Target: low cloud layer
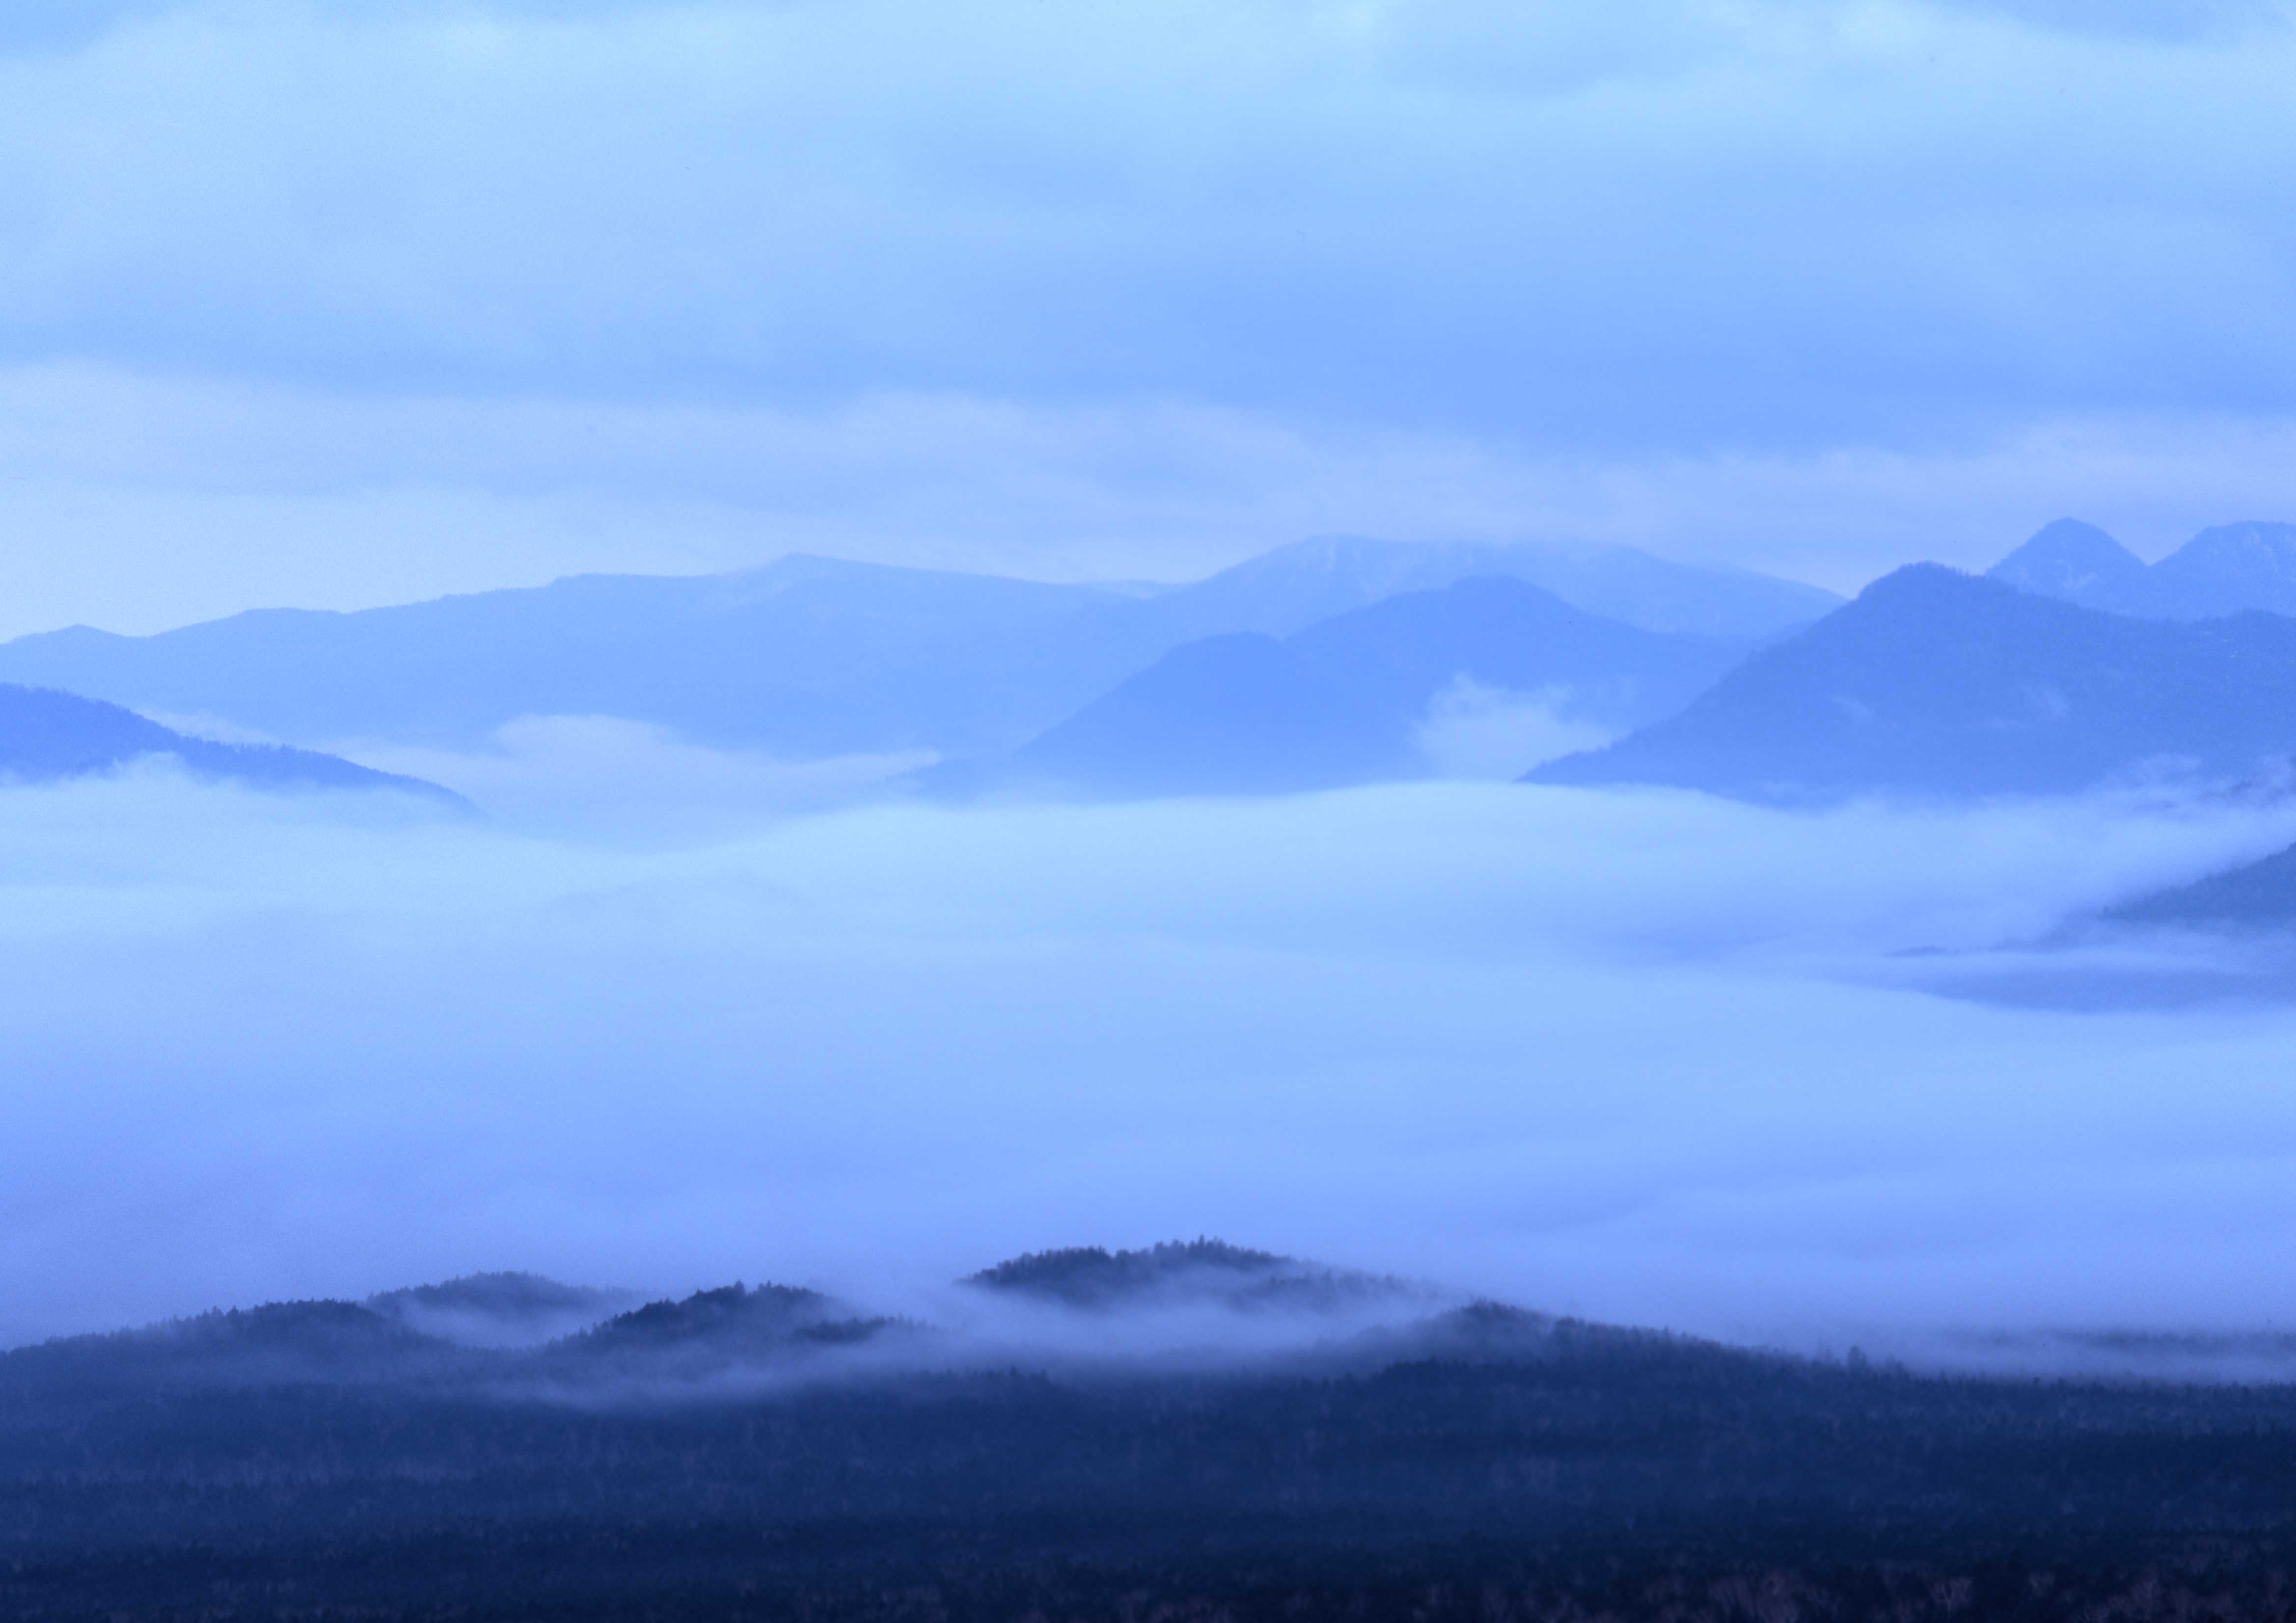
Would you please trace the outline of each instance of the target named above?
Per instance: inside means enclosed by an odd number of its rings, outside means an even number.
[[[1753,567],[1847,591],[1915,558],[1987,568],[2041,525],[2069,512],[2103,525],[2147,558],[2161,555],[2210,523],[2296,513],[2296,418],[2210,413],[2065,418],[1987,434],[1964,445],[1775,452],[1559,451],[1470,432],[1318,427],[1259,412],[1171,403],[1054,407],[972,397],[886,395],[820,408],[489,400],[133,377],[114,369],[47,365],[0,371],[0,532],[29,539],[11,556],[0,637],[81,623],[139,634],[262,605],[351,609],[599,571],[691,573],[749,567],[796,549],[899,564],[1056,578],[1190,579],[1306,535],[1624,543],[1693,561]]]
[[[736,832],[774,815],[826,809],[851,803],[890,781],[938,759],[931,750],[846,756],[800,762],[783,761],[761,752],[714,750],[693,744],[658,726],[612,717],[526,717],[496,729],[490,750],[461,751],[352,740],[335,745],[336,752],[377,768],[439,784],[464,796],[501,824],[530,833],[565,834],[658,845]]]
[[[2267,1003],[2079,1014],[1932,996],[1902,951],[2030,939],[2070,912],[2257,854],[2296,836],[2287,807],[2118,804],[1789,816],[1695,799],[1439,784],[1262,802],[951,811],[894,806],[748,822],[738,834],[605,840],[390,806],[268,799],[150,777],[7,792],[0,935],[0,1224],[11,1244],[0,1341],[268,1298],[369,1291],[495,1267],[670,1292],[736,1278],[811,1283],[882,1302],[1025,1250],[1206,1234],[1602,1317],[1810,1343],[1884,1327],[2258,1326],[2296,1312],[2279,1245],[2296,1210],[2296,1114],[2279,1083],[2295,1010]]]

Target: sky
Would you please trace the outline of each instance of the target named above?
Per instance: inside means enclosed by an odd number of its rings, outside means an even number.
[[[349,1296],[496,1268],[672,1294],[738,1280],[808,1283],[882,1306],[1017,1253],[1069,1244],[1136,1246],[1203,1234],[1594,1317],[1836,1353],[1959,1331],[2288,1329],[2296,1299],[2281,1239],[2296,1221],[2296,1106],[2284,1085],[2292,1011],[2284,996],[2166,996],[2236,948],[2007,952],[2097,906],[2284,846],[2296,832],[2286,802],[2094,800],[1928,811],[1775,812],[1693,796],[1434,783],[1276,799],[980,810],[864,805],[661,841],[639,809],[612,835],[398,802],[258,796],[147,772],[0,793],[1,1229],[10,1243],[0,1345],[270,1299]],[[1948,995],[1978,964],[2130,975],[2157,994],[2084,1009],[2062,999]]]
[[[1012,0],[656,4],[621,0],[19,0],[0,35],[0,635],[78,622],[141,632],[266,603],[345,608],[597,570],[742,568],[793,550],[1054,578],[1187,578],[1308,533],[1621,541],[1848,588],[1919,556],[1981,567],[2054,517],[2085,516],[2154,557],[2207,523],[2296,515],[2296,162],[2284,90],[2296,78],[2296,12],[2276,0],[2156,4],[2039,0],[1614,0],[1602,6],[1464,0],[1128,0],[1078,10]]]

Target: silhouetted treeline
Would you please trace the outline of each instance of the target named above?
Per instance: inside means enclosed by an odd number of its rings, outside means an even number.
[[[758,1396],[643,1387],[581,1401],[439,1380],[165,1389],[12,1387],[0,1413],[0,1614],[13,1617],[910,1618],[1283,1619],[2290,1617],[2296,1558],[2296,1390],[1939,1379],[1745,1354],[1698,1342],[1562,1325],[1530,1357],[1416,1359],[1357,1371],[1068,1378],[1023,1372],[898,1375]]]

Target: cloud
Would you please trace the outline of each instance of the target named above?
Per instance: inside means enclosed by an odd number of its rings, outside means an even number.
[[[1618,735],[1614,731],[1569,717],[1570,694],[1567,689],[1555,688],[1528,694],[1485,687],[1462,676],[1433,699],[1417,731],[1416,744],[1436,776],[1509,782],[1538,765],[1560,756],[1601,746]]]
[[[509,826],[529,832],[681,840],[751,827],[763,816],[814,810],[854,800],[894,776],[931,764],[937,758],[930,750],[788,763],[755,752],[717,750],[688,743],[660,726],[609,717],[526,717],[497,728],[492,750],[470,752],[348,741],[332,750],[366,765],[452,788]]]
[[[2296,336],[2285,103],[2296,37],[2284,5],[2076,6],[1815,0],[1506,6],[1473,0],[1118,4],[1082,16],[1007,0],[817,4],[123,2],[12,8],[0,52],[0,531],[15,537],[4,631],[83,620],[140,630],[265,603],[348,608],[603,568],[701,570],[806,549],[1032,574],[1181,578],[1316,531],[1613,539],[1850,586],[1913,556],[1984,562],[2062,512],[2092,517],[2153,553],[2208,523],[2287,511]]]
[[[1129,1244],[1201,1233],[1605,1317],[1805,1341],[1856,1325],[2253,1324],[2296,1308],[2274,1240],[2290,1223],[2296,1119],[2280,1086],[2287,1004],[2072,1014],[1932,997],[1891,951],[2021,939],[2076,909],[2251,856],[2296,835],[2285,807],[2110,804],[1796,816],[1685,798],[1431,785],[1273,801],[958,811],[881,806],[633,843],[430,818],[404,805],[254,798],[152,776],[8,792],[0,931],[0,1223],[11,1238],[3,1340],[279,1296],[346,1295],[501,1266],[662,1291],[775,1277],[885,1301],[1017,1251],[1070,1242]]]
[[[1117,5],[1081,18],[1004,0],[855,4],[331,7],[280,3],[136,10],[81,47],[1,63],[0,353],[373,389],[810,406],[873,391],[954,394],[1033,404],[1183,399],[1312,424],[1390,424],[1597,447],[1801,449],[1845,441],[1958,440],[2054,414],[2292,407],[2284,85],[2296,35],[2262,7],[2237,37],[2172,43],[2005,25],[1999,15],[1899,4],[1502,7],[1485,4]]]

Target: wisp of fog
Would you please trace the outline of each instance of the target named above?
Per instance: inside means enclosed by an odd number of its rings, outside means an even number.
[[[350,1296],[495,1268],[670,1294],[734,1279],[789,1281],[895,1306],[1013,1252],[1207,1234],[1556,1311],[1804,1347],[1965,1327],[2256,1329],[2296,1313],[2281,1239],[2296,1221],[2296,1101],[2282,1084],[2296,1008],[2268,997],[2076,1006],[1939,995],[1952,966],[1994,962],[2099,906],[2275,849],[2296,835],[2296,807],[2267,800],[2095,799],[1943,809],[1762,810],[1705,798],[1446,782],[1266,800],[937,807],[890,801],[665,825],[635,790],[594,828],[508,809],[472,819],[388,799],[263,797],[152,773],[5,791],[0,876],[0,1224],[12,1237],[0,1343],[282,1297]],[[2228,950],[2112,946],[2120,967]]]

